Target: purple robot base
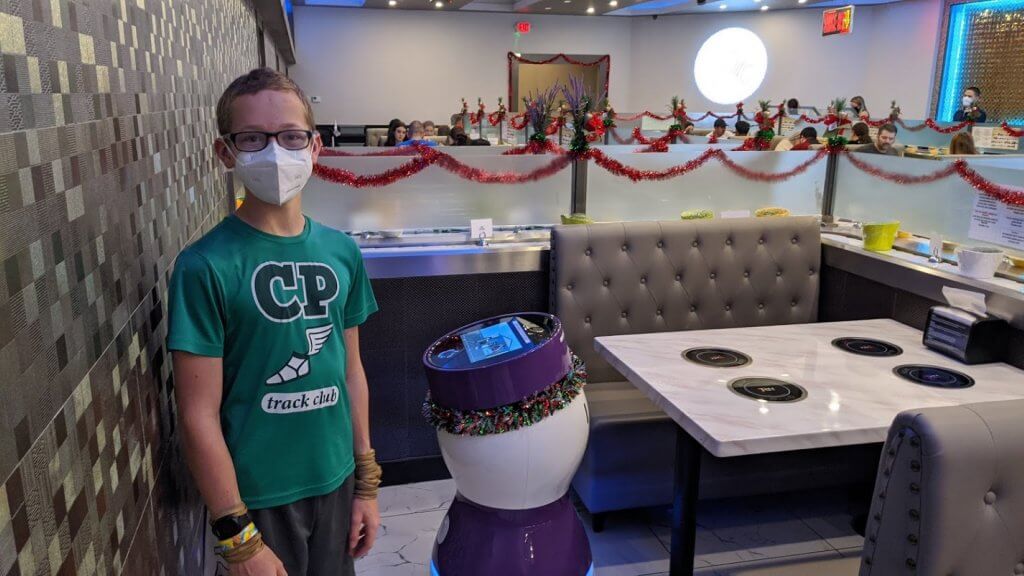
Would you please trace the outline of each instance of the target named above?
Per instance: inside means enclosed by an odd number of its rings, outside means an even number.
[[[593,570],[591,552],[585,531],[568,496],[564,496],[547,505],[525,510],[509,510],[490,508],[472,502],[457,494],[455,499],[439,529],[431,559],[431,576],[592,576]]]

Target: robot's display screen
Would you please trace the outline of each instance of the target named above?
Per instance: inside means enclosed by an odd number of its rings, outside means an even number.
[[[484,360],[506,354],[523,348],[524,344],[528,339],[520,324],[513,319],[483,328],[464,333],[459,335],[470,362],[474,364]]]
[[[432,347],[428,356],[430,362],[436,366],[451,369],[461,369],[487,365],[501,362],[535,348],[550,338],[553,327],[546,325],[551,321],[543,316],[520,315],[496,319],[474,325],[438,342]]]

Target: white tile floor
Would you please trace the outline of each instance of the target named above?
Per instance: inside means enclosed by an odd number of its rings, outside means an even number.
[[[819,561],[857,557],[863,540],[851,528],[845,492],[840,490],[764,498],[750,498],[702,502],[698,514],[697,565],[702,576],[740,575],[756,569],[758,574],[780,575],[805,573],[802,568]],[[359,576],[394,576],[429,575],[428,565],[435,533],[454,495],[455,487],[451,480],[383,488],[380,499],[383,528],[372,554],[356,563]],[[668,572],[669,510],[634,511],[610,516],[603,533],[595,534],[589,531],[589,517],[582,518],[587,527],[598,576],[663,576]],[[856,568],[844,571],[856,575]]]

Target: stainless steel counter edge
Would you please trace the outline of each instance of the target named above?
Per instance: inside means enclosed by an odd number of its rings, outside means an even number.
[[[881,253],[871,252],[822,236],[823,262],[829,266],[858,275],[888,286],[904,290],[920,296],[942,302],[946,301],[941,291],[943,286],[947,286],[985,293],[989,314],[1008,320],[1015,327],[1024,329],[1024,292],[967,277],[897,258]]]
[[[452,249],[383,249],[363,248],[362,252],[368,275],[372,279],[380,279],[521,272],[534,272],[547,270],[550,250],[547,242],[526,245],[508,246],[493,245],[485,247],[471,246],[462,246]]]

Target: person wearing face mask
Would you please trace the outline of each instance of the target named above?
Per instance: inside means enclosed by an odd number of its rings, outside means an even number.
[[[216,551],[228,565],[231,576],[354,576],[353,558],[365,555],[373,545],[380,522],[376,498],[381,473],[370,444],[367,382],[360,358],[358,328],[377,307],[358,246],[346,234],[326,227],[302,214],[302,190],[322,149],[308,99],[293,81],[272,69],[258,68],[232,81],[215,108],[219,135],[213,143],[218,158],[246,188],[243,206],[178,255],[170,284],[168,349],[172,351],[175,386],[184,455],[207,509]]]
[[[954,115],[954,121],[961,122],[968,120],[977,123],[984,123],[987,119],[987,113],[980,106],[981,91],[979,87],[972,86],[965,89],[962,98],[961,107]]]

